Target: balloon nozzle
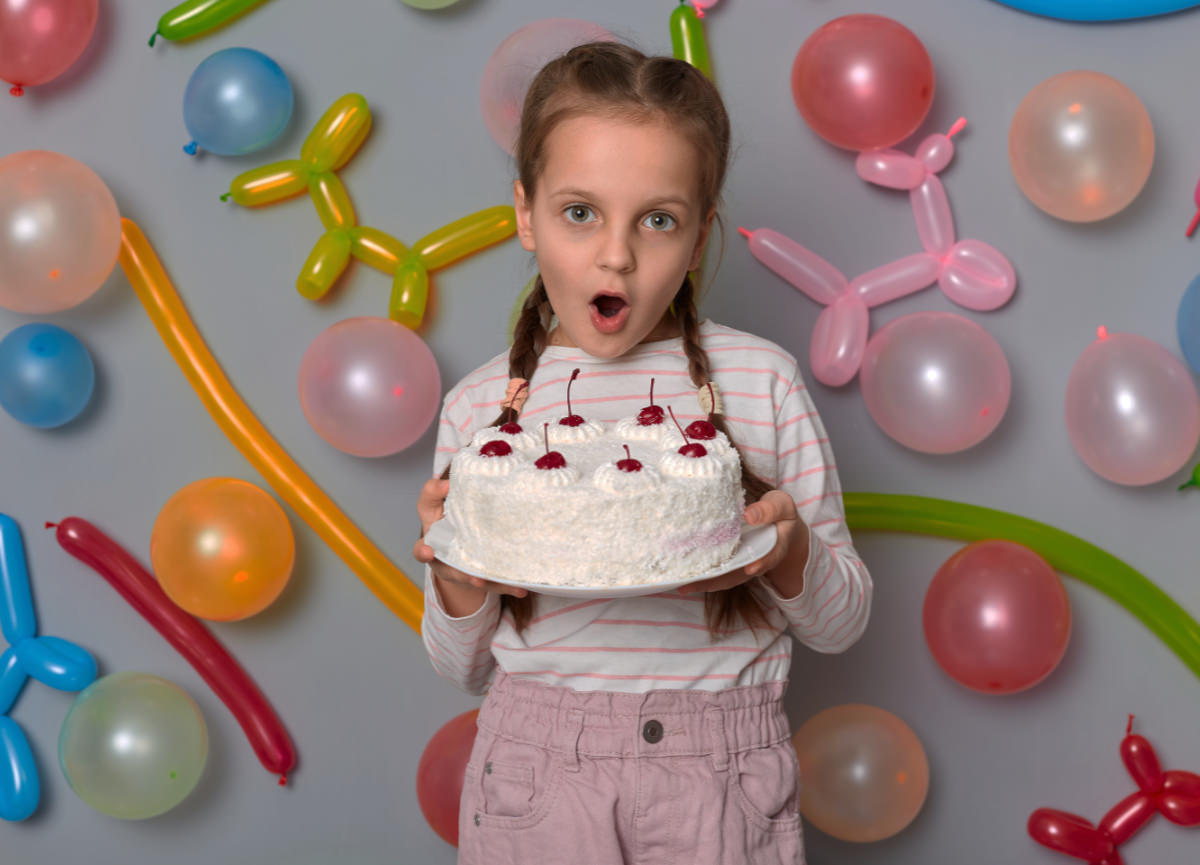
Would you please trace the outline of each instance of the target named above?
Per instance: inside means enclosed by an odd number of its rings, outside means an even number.
[[[738,226],[737,230],[740,234],[748,239],[750,238],[752,233],[748,230],[742,226]]]
[[[198,149],[198,145],[196,141],[190,141],[187,145],[183,146],[183,151],[189,155],[195,155]]]

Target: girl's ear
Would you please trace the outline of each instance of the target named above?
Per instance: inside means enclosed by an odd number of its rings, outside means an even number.
[[[699,266],[712,226],[716,214],[716,210],[714,207],[707,215],[703,223],[694,248],[688,268],[689,271],[695,271]]]
[[[516,180],[513,185],[514,197],[514,207],[516,215],[518,239],[524,249],[531,252],[536,250],[531,224],[531,211],[532,203],[527,199],[521,180]]]

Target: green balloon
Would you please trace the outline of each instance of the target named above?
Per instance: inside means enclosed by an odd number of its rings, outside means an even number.
[[[66,716],[59,738],[59,758],[62,769],[73,791],[89,806],[111,817],[134,820],[156,816],[172,809],[190,794],[201,777],[207,759],[208,739],[205,722],[193,699],[175,684],[151,674],[124,671],[101,678],[80,693]]]
[[[1101,591],[1137,617],[1171,649],[1196,675],[1200,677],[1200,625],[1166,593],[1135,569],[1100,548],[1070,534],[1037,521],[1000,511],[941,499],[872,493],[845,493],[844,497],[848,526],[853,530],[891,531],[933,535],[971,541],[1002,538],[1028,547],[1045,559],[1055,570],[1071,575]]]
[[[411,7],[424,10],[433,10],[447,7],[459,1],[457,0],[402,0]]]

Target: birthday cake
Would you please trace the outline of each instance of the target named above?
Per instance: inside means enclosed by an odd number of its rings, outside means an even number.
[[[558,421],[525,428],[513,421],[479,430],[452,459],[445,513],[456,530],[449,557],[485,575],[527,583],[572,586],[613,586],[677,581],[709,570],[732,557],[741,535],[744,505],[740,459],[735,446],[708,421],[695,421],[685,429],[652,400],[638,415],[602,426],[570,412]]]

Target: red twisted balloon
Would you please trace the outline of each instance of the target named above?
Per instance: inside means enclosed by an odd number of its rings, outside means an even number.
[[[1180,770],[1163,771],[1154,749],[1144,737],[1131,733],[1133,718],[1131,714],[1120,748],[1121,759],[1138,787],[1137,791],[1125,797],[1108,811],[1096,827],[1080,816],[1053,809],[1039,808],[1031,814],[1027,827],[1030,836],[1046,847],[1086,861],[1092,865],[1123,865],[1118,848],[1144,826],[1156,812],[1182,827],[1200,825],[1200,775]]]

